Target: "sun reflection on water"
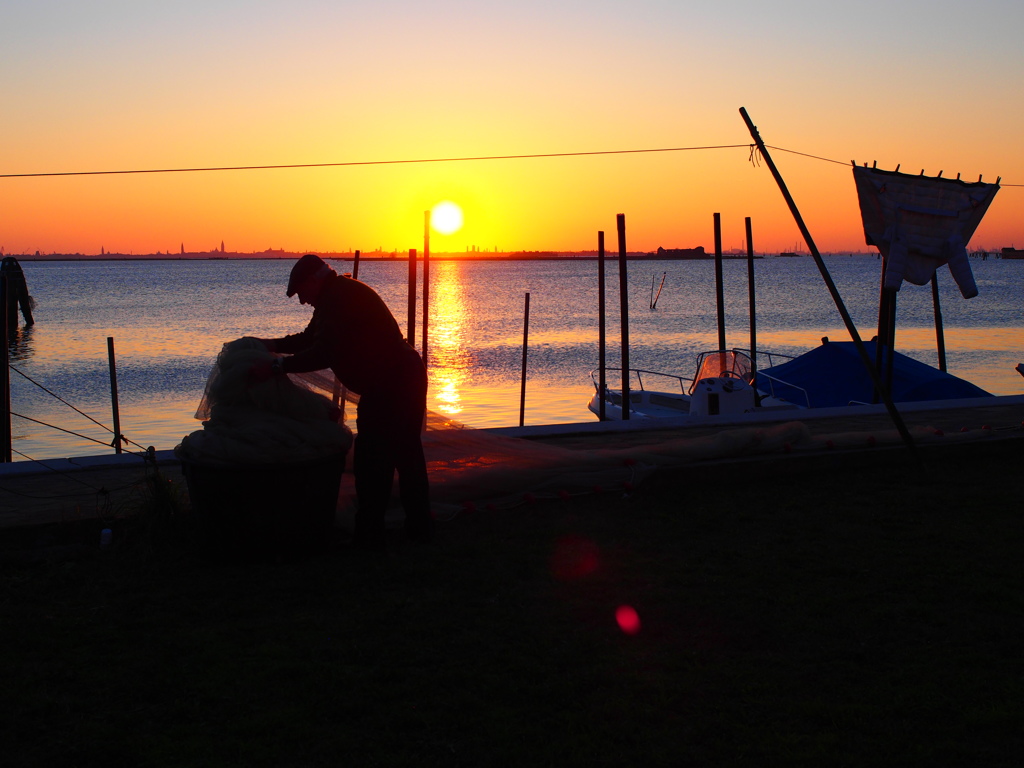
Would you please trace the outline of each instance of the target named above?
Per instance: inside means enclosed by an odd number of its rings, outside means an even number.
[[[457,262],[438,262],[431,277],[428,364],[431,396],[433,400],[432,409],[452,418],[463,411],[462,388],[468,378],[473,362],[473,355],[467,349],[465,331],[468,308],[462,284],[462,265]]]

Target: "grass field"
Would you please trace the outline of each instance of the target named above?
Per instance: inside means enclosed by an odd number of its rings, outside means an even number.
[[[444,766],[1019,765],[1024,754],[1024,508],[1020,496],[1021,440],[929,457],[923,470],[897,450],[866,461],[764,463],[657,473],[628,496],[615,492],[464,515],[442,526],[435,544],[415,546],[397,536],[383,557],[356,552],[339,543],[330,556],[286,564],[221,565],[199,558],[183,533],[188,517],[165,520],[153,498],[141,497],[139,517],[115,532],[119,545],[99,553],[99,528],[27,530],[9,538],[0,574],[1,738],[4,766]],[[87,540],[91,546],[78,553],[60,546]]]

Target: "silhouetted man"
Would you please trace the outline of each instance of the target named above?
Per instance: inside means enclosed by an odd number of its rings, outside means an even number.
[[[427,373],[418,352],[406,342],[390,310],[374,290],[362,282],[338,274],[317,256],[309,253],[298,260],[291,271],[286,293],[315,308],[310,322],[304,331],[278,339],[262,340],[269,351],[290,355],[252,369],[255,378],[330,368],[346,388],[358,394],[354,468],[358,508],[355,521],[354,545],[362,549],[382,549],[385,545],[385,514],[397,469],[408,537],[422,542],[433,538],[433,521],[430,510],[427,472],[421,437],[426,405]]]

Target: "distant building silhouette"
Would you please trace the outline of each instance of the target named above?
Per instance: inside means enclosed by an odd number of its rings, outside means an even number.
[[[646,258],[673,259],[704,259],[709,258],[703,246],[699,246],[694,248],[688,248],[666,249],[662,247],[658,248],[656,254],[652,254]]]

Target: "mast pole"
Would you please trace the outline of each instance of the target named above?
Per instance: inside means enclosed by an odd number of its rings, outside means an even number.
[[[757,129],[742,106],[739,111],[759,151],[769,168],[795,220],[850,335],[865,368],[871,377],[876,390],[880,392],[890,417],[907,447],[914,451],[914,442],[901,416],[894,406],[889,390],[883,386],[877,372],[872,364],[866,348],[814,242],[812,237],[783,179],[775,165]]]

